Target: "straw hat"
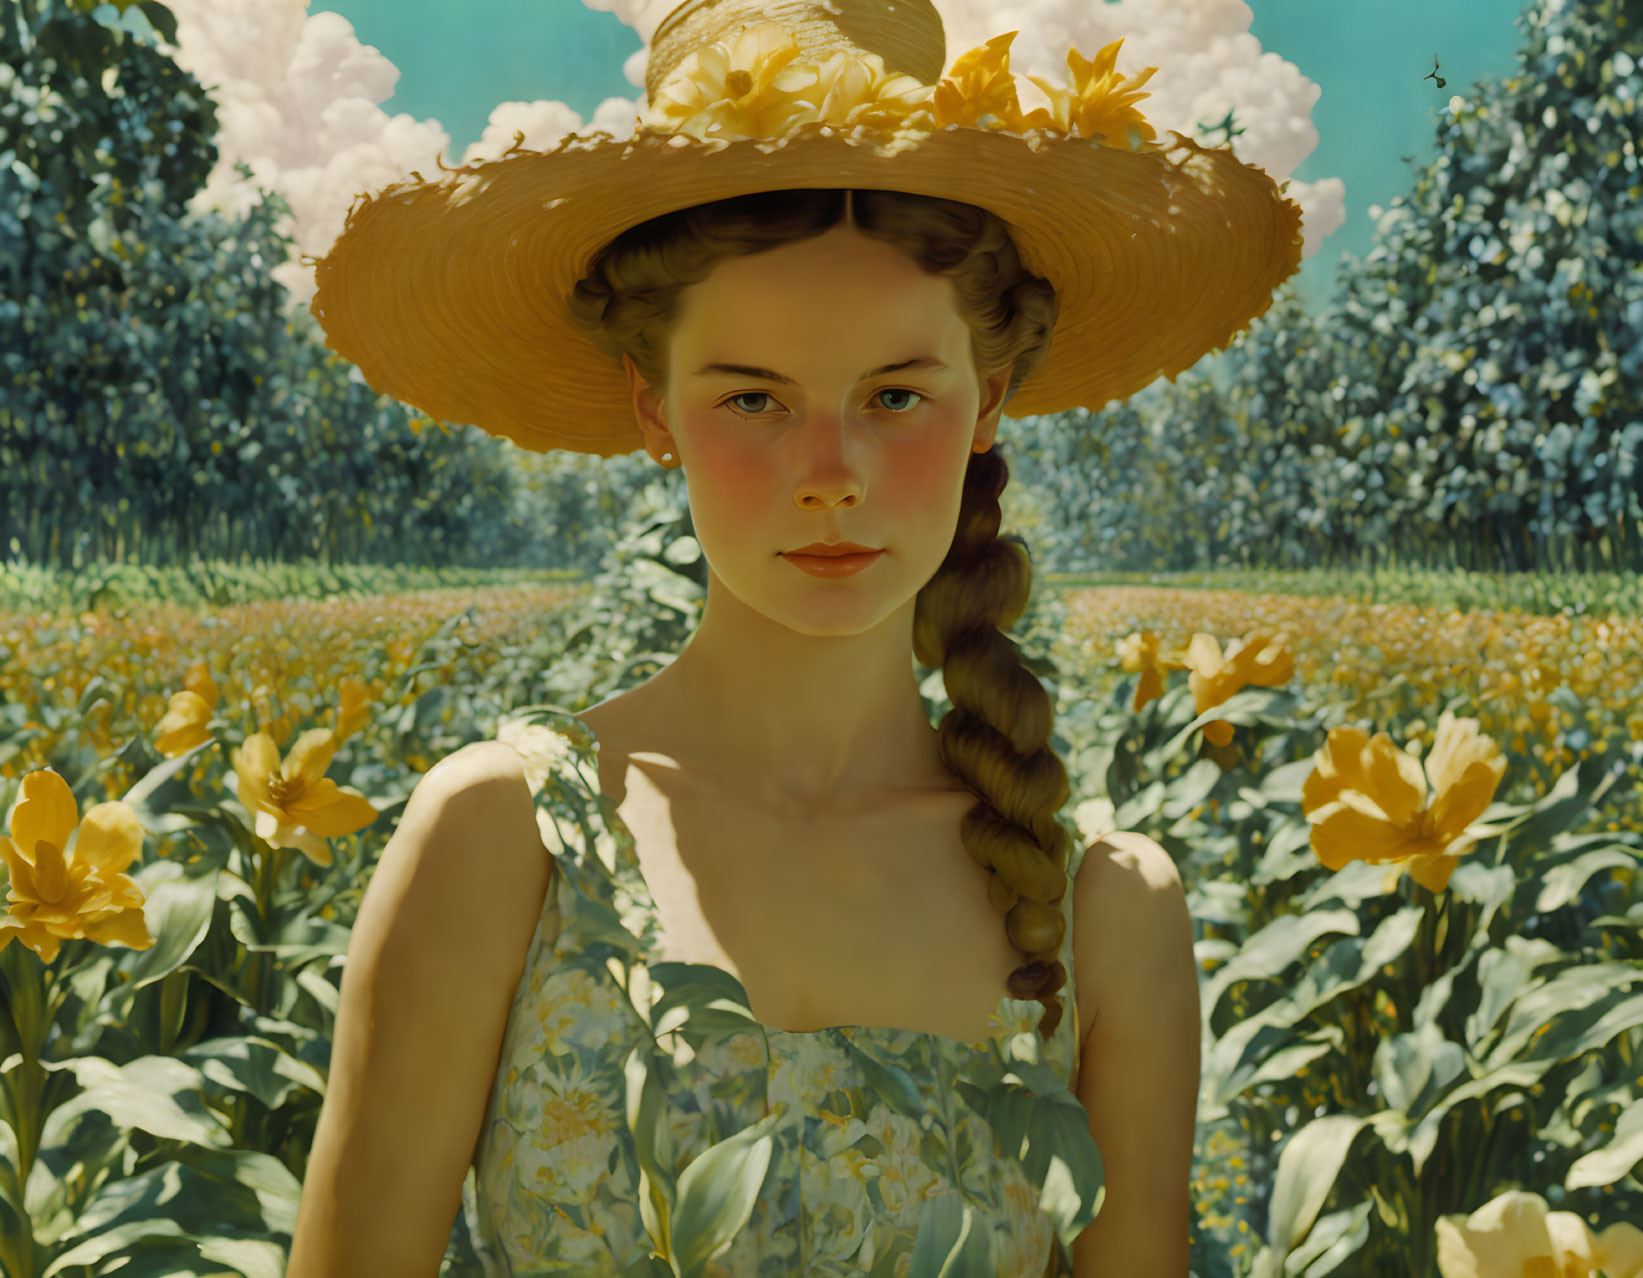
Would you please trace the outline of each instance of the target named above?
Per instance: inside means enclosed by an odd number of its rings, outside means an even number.
[[[311,308],[333,349],[358,366],[369,385],[445,422],[471,424],[533,451],[560,449],[610,456],[642,448],[624,368],[573,327],[565,300],[598,251],[623,230],[672,210],[756,191],[809,187],[876,188],[944,197],[986,208],[1007,222],[1025,267],[1054,285],[1059,312],[1047,357],[1005,406],[1013,417],[1106,406],[1221,349],[1271,305],[1273,290],[1299,268],[1301,210],[1264,171],[1175,132],[1165,145],[1134,105],[1155,67],[1128,78],[1114,69],[1121,38],[1088,59],[1069,48],[1064,85],[1033,77],[1052,105],[1024,112],[1007,62],[1013,30],[959,56],[947,73],[944,29],[930,0],[684,0],[657,28],[648,62],[647,99],[629,139],[599,131],[567,135],[546,152],[515,146],[498,159],[397,183],[355,201],[336,244],[314,265],[318,289]]]

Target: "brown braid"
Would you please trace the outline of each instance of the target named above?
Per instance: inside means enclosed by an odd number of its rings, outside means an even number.
[[[999,535],[999,498],[1009,475],[996,441],[990,450],[969,457],[955,536],[946,558],[915,599],[914,654],[926,666],[942,668],[952,708],[939,725],[942,762],[979,797],[961,823],[961,839],[972,858],[992,871],[988,897],[1005,919],[1009,941],[1025,958],[1006,983],[1010,996],[1044,1004],[1038,1032],[1047,1040],[1060,1025],[1066,972],[1057,955],[1066,933],[1060,906],[1068,885],[1069,835],[1055,817],[1069,797],[1068,773],[1049,741],[1054,716],[1050,697],[1004,633],[1026,609],[1032,568],[1023,540]],[[818,235],[843,222],[897,246],[927,271],[951,278],[959,310],[969,324],[978,385],[993,371],[1012,366],[1004,403],[1047,354],[1056,313],[1056,297],[1049,283],[1025,270],[1003,219],[976,206],[934,197],[879,190],[798,189],[758,192],[669,213],[622,232],[596,256],[569,301],[574,319],[591,340],[615,360],[627,353],[649,386],[666,386],[668,338],[682,288],[706,278],[718,261]]]

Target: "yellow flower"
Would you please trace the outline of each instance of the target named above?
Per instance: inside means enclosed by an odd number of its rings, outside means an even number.
[[[1123,670],[1129,673],[1140,673],[1133,704],[1134,711],[1139,712],[1145,705],[1163,694],[1167,670],[1186,668],[1183,655],[1177,651],[1160,655],[1158,635],[1150,629],[1144,629],[1138,633],[1129,635],[1118,641],[1115,648]]]
[[[819,120],[846,130],[860,126],[884,132],[941,129],[953,125],[1020,132],[1036,128],[1100,140],[1102,145],[1129,150],[1156,149],[1154,129],[1132,104],[1150,94],[1138,91],[1158,68],[1148,68],[1130,81],[1113,69],[1122,38],[1087,61],[1071,48],[1067,55],[1072,87],[1058,86],[1030,76],[1048,95],[1052,106],[1023,115],[1007,60],[1016,31],[1006,32],[959,56],[937,86],[925,85],[913,76],[887,71],[880,55],[837,51],[818,64],[805,59],[794,34],[778,22],[762,21],[740,28],[728,38],[693,51],[668,74],[637,118],[641,130],[689,135],[699,140],[782,137],[798,124]]]
[[[593,1134],[606,1135],[613,1129],[608,1100],[595,1088],[578,1087],[545,1103],[540,1113],[537,1130],[543,1143],[550,1146],[565,1146]]]
[[[379,813],[359,791],[341,787],[324,775],[338,745],[332,730],[317,728],[303,732],[282,763],[274,738],[257,732],[230,753],[238,781],[238,798],[255,815],[255,834],[271,846],[297,849],[318,865],[329,867],[333,859],[327,840],[353,833],[374,821]]]
[[[252,690],[252,700],[257,716],[259,729],[277,741],[286,739],[291,729],[290,717],[286,715],[275,716],[272,689],[266,684],[259,684]]]
[[[1594,1278],[1601,1272],[1609,1278],[1643,1278],[1643,1230],[1626,1222],[1615,1222],[1595,1238],[1581,1216],[1569,1211],[1550,1211],[1543,1197],[1523,1190],[1507,1190],[1469,1216],[1441,1216],[1437,1222],[1438,1266],[1442,1278]]]
[[[1057,86],[1035,75],[1027,77],[1050,98],[1050,108],[1039,108],[1023,117],[1023,128],[1047,128],[1088,138],[1099,138],[1104,146],[1128,150],[1154,150],[1155,130],[1133,103],[1152,94],[1138,91],[1159,68],[1150,66],[1126,83],[1126,76],[1115,71],[1116,58],[1123,42],[1122,37],[1102,48],[1093,60],[1084,58],[1071,46],[1067,54],[1071,88]]]
[[[45,963],[55,960],[61,940],[84,938],[99,944],[121,944],[141,951],[155,944],[144,923],[142,889],[124,872],[141,854],[144,832],[130,806],[110,801],[90,807],[81,822],[73,793],[65,780],[54,771],[42,770],[24,775],[21,800],[14,809],[11,837],[0,836],[0,855],[10,868],[9,911],[0,918],[0,951],[14,938],[35,951]]]
[[[1184,666],[1191,671],[1189,684],[1199,716],[1248,686],[1277,687],[1293,677],[1294,658],[1286,636],[1267,628],[1258,628],[1228,648],[1224,656],[1214,636],[1203,633],[1194,634],[1182,659]],[[1204,725],[1204,737],[1215,747],[1226,747],[1232,739],[1234,729],[1230,723],[1218,720]]]
[[[208,725],[220,697],[205,662],[201,661],[192,665],[185,676],[185,690],[171,695],[167,712],[156,727],[155,748],[165,757],[172,758],[191,750],[209,738]]]
[[[1354,860],[1395,866],[1385,883],[1388,889],[1405,867],[1416,881],[1434,893],[1444,890],[1459,860],[1484,833],[1470,828],[1493,798],[1507,764],[1494,740],[1478,732],[1478,721],[1443,712],[1424,764],[1395,746],[1386,732],[1376,733],[1372,740],[1360,727],[1344,726],[1331,731],[1302,790],[1302,811],[1312,824],[1311,845],[1322,864],[1335,871]]]
[[[816,117],[843,128],[865,127],[885,131],[901,127],[911,118],[922,113],[927,117],[927,104],[934,89],[911,75],[887,72],[877,54],[858,55],[836,52],[817,68],[818,87],[825,86],[826,91],[820,98]]]
[[[759,22],[738,29],[730,39],[695,49],[668,75],[639,116],[639,126],[648,130],[686,134],[700,140],[782,136],[798,123],[820,119],[843,129],[860,124],[875,128],[894,127],[928,99],[931,89],[910,75],[887,72],[879,55],[836,52],[819,65],[800,59],[801,49],[791,31],[776,22]]]
[[[1024,132],[1014,75],[1009,71],[1009,48],[1018,31],[1011,31],[997,36],[959,56],[932,94],[931,107],[935,128],[945,128],[952,124],[976,127],[995,127]]]
[[[362,681],[354,678],[345,678],[339,684],[339,701],[335,734],[339,743],[362,728],[369,718],[369,702],[368,689]]]

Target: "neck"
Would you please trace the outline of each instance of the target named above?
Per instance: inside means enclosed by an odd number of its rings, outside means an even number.
[[[797,818],[858,813],[912,797],[911,793],[964,788],[940,761],[938,734],[928,721],[912,667],[912,601],[868,631],[849,635],[805,635],[744,608],[714,608],[711,595],[700,626],[676,660],[646,684],[658,721],[687,746],[691,762],[760,806]]]

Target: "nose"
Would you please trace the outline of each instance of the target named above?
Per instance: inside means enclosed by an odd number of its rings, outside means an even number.
[[[859,461],[851,459],[859,456],[859,450],[845,447],[849,432],[840,414],[816,413],[806,420],[795,445],[799,455],[800,476],[795,487],[795,503],[802,508],[852,507],[860,503],[865,485]]]

